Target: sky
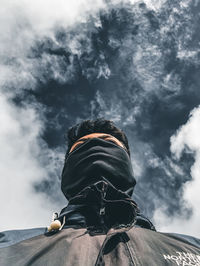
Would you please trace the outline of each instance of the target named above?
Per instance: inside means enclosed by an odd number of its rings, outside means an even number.
[[[141,1],[95,0],[91,1],[80,0],[73,3],[62,0],[27,1],[23,0],[8,1],[1,0],[0,21],[0,150],[0,199],[2,203],[0,207],[1,216],[0,231],[5,230],[46,226],[50,223],[53,210],[59,212],[67,203],[60,190],[60,180],[66,148],[65,133],[69,127],[85,119],[94,119],[100,117],[113,120],[128,136],[134,172],[137,182],[133,197],[140,207],[141,211],[153,221],[158,231],[182,233],[200,237],[199,221],[200,215],[198,208],[200,201],[198,190],[200,183],[200,95],[199,91],[200,75],[200,48],[199,19],[200,1],[180,0]]]

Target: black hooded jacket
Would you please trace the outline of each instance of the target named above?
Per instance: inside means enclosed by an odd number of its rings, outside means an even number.
[[[40,228],[24,230],[18,230],[8,231],[0,233],[0,266],[10,266],[14,265],[19,266],[30,265],[45,266],[43,265],[52,266],[56,265],[65,266],[120,265],[144,265],[148,266],[163,265],[200,265],[200,240],[193,237],[177,234],[161,233],[156,231],[152,223],[141,214],[136,203],[132,200],[131,196],[135,183],[132,169],[130,159],[125,150],[115,144],[99,139],[92,139],[83,144],[71,153],[66,159],[62,175],[62,183],[61,187],[63,192],[69,201],[67,207],[63,208],[60,214],[56,219],[62,224],[61,230],[55,230],[49,231],[45,228]]]

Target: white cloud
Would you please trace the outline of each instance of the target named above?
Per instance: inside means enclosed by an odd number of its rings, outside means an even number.
[[[51,211],[56,210],[57,204],[53,206],[49,199],[41,194],[36,194],[33,190],[33,182],[42,180],[49,174],[47,169],[44,167],[40,153],[55,156],[54,151],[41,144],[40,135],[43,129],[43,122],[37,109],[33,105],[28,107],[19,108],[11,103],[8,96],[20,93],[22,89],[34,89],[37,85],[37,78],[43,65],[49,62],[49,58],[43,57],[36,62],[27,58],[30,48],[35,41],[46,36],[54,39],[52,29],[57,25],[67,27],[84,20],[88,12],[94,12],[104,5],[102,0],[79,0],[71,2],[64,0],[36,0],[32,1],[22,0],[1,0],[0,19],[0,32],[1,36],[0,51],[0,94],[0,108],[0,179],[1,183],[0,190],[0,199],[3,204],[0,205],[0,210],[2,221],[0,225],[0,230],[41,226],[45,226],[50,219]],[[172,139],[172,152],[179,158],[186,147],[193,151],[195,155],[196,162],[191,171],[194,181],[185,185],[185,198],[192,203],[195,210],[193,220],[182,222],[181,230],[192,234],[193,226],[196,233],[198,218],[197,206],[199,202],[197,198],[197,176],[199,173],[197,145],[200,145],[192,142],[189,137],[195,129],[190,126],[189,120],[187,124],[181,128],[178,132]],[[156,77],[159,73],[160,65],[156,59],[152,61],[151,55],[157,56],[157,50],[155,46],[150,49],[145,47],[145,56],[148,60],[142,64],[147,63],[148,69],[151,73],[153,67]],[[177,218],[167,227],[168,218],[162,212],[163,222],[161,229],[165,230],[179,231],[179,227],[180,220]],[[112,104],[109,109],[105,106],[107,116],[112,118],[116,122],[120,121],[120,112],[121,106],[119,103],[117,108]],[[155,10],[162,7],[164,0],[157,1],[145,0],[147,6]],[[179,85],[177,78],[172,75],[166,77],[166,84],[170,83],[170,88],[175,78],[175,85]],[[105,77],[110,75],[109,68],[106,66],[98,72]],[[133,122],[139,109],[135,109],[135,114],[128,117],[124,124]],[[65,81],[53,68],[52,73],[53,78],[61,81]],[[135,170],[136,175],[140,176],[144,167],[138,160],[139,167]],[[152,74],[145,76],[151,85],[155,83]],[[101,97],[97,95],[98,100],[101,105],[106,105]],[[52,55],[50,65],[58,65],[58,61],[54,61]],[[160,162],[156,159],[152,161],[155,166]],[[184,127],[191,131],[188,135]],[[139,51],[137,55],[139,61],[140,57]],[[138,0],[131,0],[134,4]],[[142,68],[137,69],[141,72]]]
[[[147,6],[148,8],[153,10],[156,11],[161,8],[166,1],[167,0],[144,0],[144,2]],[[142,1],[140,0],[130,0],[130,2],[134,4],[136,3],[140,3]]]
[[[40,137],[43,130],[44,122],[41,115],[41,110],[34,104],[24,107],[18,107],[11,102],[10,98],[26,89],[35,89],[37,85],[37,79],[40,74],[38,69],[40,64],[45,64],[47,60],[43,58],[38,62],[29,59],[28,54],[35,41],[46,36],[53,38],[53,30],[55,26],[62,26],[67,27],[73,24],[84,20],[89,12],[93,12],[104,5],[102,0],[80,0],[76,1],[54,0],[35,1],[17,0],[13,1],[9,0],[1,0],[0,19],[0,33],[1,37],[0,50],[0,70],[1,72],[0,83],[0,180],[1,184],[0,189],[0,199],[1,203],[0,208],[1,218],[0,231],[17,228],[22,228],[42,226],[46,226],[50,220],[52,211],[56,210],[59,211],[62,206],[58,206],[60,202],[52,204],[50,198],[40,193],[36,193],[33,189],[33,182],[44,180],[48,177],[49,173],[54,171],[55,166],[59,159],[63,154],[53,150],[49,150]],[[52,72],[56,79],[60,78],[56,72]],[[52,64],[58,62],[49,62]]]
[[[37,0],[33,1],[21,0],[14,0],[16,1],[8,0],[1,0],[1,12],[2,20],[5,22],[3,26],[5,27],[7,24],[6,30],[9,31],[9,25],[7,23],[11,24],[12,28],[10,29],[13,34],[13,29],[17,27],[16,23],[23,22],[23,18],[27,20],[27,26],[30,25],[32,29],[38,33],[40,32],[46,36],[50,29],[56,25],[61,25],[66,26],[74,24],[72,23],[83,21],[86,13],[96,11],[97,9],[104,6],[103,0],[79,0],[75,1],[57,0],[42,0],[44,1]]]
[[[54,39],[54,29],[56,26],[66,28],[71,26],[76,23],[85,21],[89,12],[94,12],[104,5],[102,0],[89,1],[83,0],[79,0],[72,2],[61,0],[47,0],[41,1],[37,0],[33,1],[19,0],[14,1],[8,0],[1,0],[0,19],[0,32],[1,36],[0,51],[0,64],[1,76],[0,80],[1,84],[7,87],[14,87],[16,91],[18,88],[23,89],[34,89],[36,85],[36,78],[42,78],[43,72],[51,66],[48,73],[53,78],[61,81],[61,82],[65,81],[63,74],[62,76],[55,70],[60,70],[59,64],[52,55],[50,59],[49,57],[44,55],[39,59],[35,60],[30,57],[30,50],[35,44],[35,42],[47,37],[51,39],[56,43]],[[66,73],[67,77],[71,73]]]
[[[1,183],[0,190],[0,199],[1,203],[0,207],[1,219],[0,230],[40,226],[45,226],[51,218],[51,213],[56,206],[50,206],[50,201],[45,196],[37,194],[32,190],[33,182],[42,180],[46,173],[41,164],[37,161],[37,157],[40,153],[40,148],[38,140],[40,133],[42,129],[42,125],[35,112],[32,108],[26,108],[22,110],[13,105],[0,93],[0,123],[1,127],[0,134],[0,179]]]
[[[164,210],[160,209],[155,212],[154,218],[157,223],[157,225],[161,231],[170,231],[188,234],[200,237],[199,220],[200,222],[200,214],[199,210],[200,202],[199,190],[200,186],[200,140],[199,136],[200,130],[200,107],[193,110],[190,114],[190,116],[186,124],[179,128],[175,135],[171,136],[171,151],[178,161],[184,152],[192,152],[194,156],[195,161],[191,168],[191,172],[192,180],[185,183],[184,188],[184,195],[183,199],[187,202],[187,204],[193,208],[193,215],[189,219],[185,219],[177,216],[169,219],[164,213]]]

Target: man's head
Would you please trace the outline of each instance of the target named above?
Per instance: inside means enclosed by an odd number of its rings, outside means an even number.
[[[131,195],[136,182],[133,173],[130,157],[129,147],[127,138],[123,131],[117,128],[112,121],[100,119],[95,120],[87,120],[69,129],[68,134],[68,149],[66,153],[65,162],[62,174],[61,190],[62,190],[67,199],[69,199],[73,197],[83,189],[98,182],[103,181],[108,183],[118,189]]]
[[[68,149],[66,155],[66,156],[77,147],[86,141],[87,139],[92,138],[100,138],[115,143],[120,146],[124,148],[125,148],[130,157],[130,152],[128,142],[128,140],[124,132],[115,126],[113,122],[109,120],[99,119],[95,120],[86,120],[81,123],[78,124],[69,129],[67,136],[68,142]]]

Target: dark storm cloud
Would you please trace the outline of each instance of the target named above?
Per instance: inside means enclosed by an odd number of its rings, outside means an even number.
[[[189,155],[183,156],[179,164],[170,156],[170,138],[179,127],[186,122],[190,111],[200,103],[200,95],[198,91],[199,77],[199,10],[200,6],[199,2],[173,1],[168,0],[156,11],[151,10],[142,2],[132,5],[128,3],[114,4],[108,3],[107,8],[96,14],[88,16],[87,21],[77,24],[70,28],[56,26],[53,35],[37,40],[31,47],[26,59],[31,65],[30,72],[37,85],[32,90],[26,89],[22,95],[21,91],[13,100],[17,104],[40,105],[40,110],[45,126],[42,137],[50,149],[61,149],[64,155],[65,148],[63,138],[64,133],[68,127],[83,119],[102,117],[113,120],[127,133],[132,151],[133,163],[138,184],[135,192],[140,204],[148,215],[152,216],[155,208],[165,205],[167,214],[172,215],[176,212],[186,216],[191,212],[189,206],[182,200],[184,183],[191,179],[189,171],[194,159]],[[59,182],[55,183],[54,171],[59,175],[61,163],[59,163],[44,181],[35,185],[36,190],[48,193],[56,192]],[[58,193],[53,194],[58,198]]]

